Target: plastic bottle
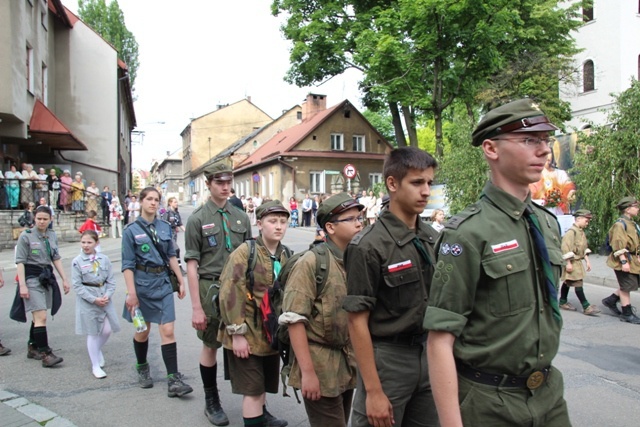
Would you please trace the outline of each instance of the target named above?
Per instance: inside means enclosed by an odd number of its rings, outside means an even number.
[[[137,333],[139,333],[143,332],[147,330],[147,326],[141,311],[138,306],[136,307],[133,312],[132,321]]]

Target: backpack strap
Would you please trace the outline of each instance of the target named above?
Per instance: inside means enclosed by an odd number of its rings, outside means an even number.
[[[247,268],[245,275],[246,277],[246,285],[248,290],[247,297],[252,303],[254,310],[254,324],[257,325],[258,307],[255,301],[255,296],[253,291],[255,282],[254,273],[255,266],[257,261],[256,254],[256,243],[254,239],[250,239],[245,242],[247,244],[249,253],[248,257]]]
[[[329,271],[330,260],[328,255],[327,250],[324,244],[319,244],[321,245],[316,245],[311,249],[316,256],[316,274],[315,278],[316,280],[317,290],[316,294],[318,298],[319,297],[328,279]]]

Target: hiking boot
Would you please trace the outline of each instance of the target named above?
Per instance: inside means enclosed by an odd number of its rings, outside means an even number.
[[[168,397],[181,397],[193,391],[192,387],[187,384],[183,382],[183,377],[181,373],[177,372],[178,373],[168,375]]]
[[[45,367],[52,367],[62,362],[63,362],[63,358],[55,355],[50,348],[47,351],[41,352],[41,356],[42,366]]]
[[[265,408],[263,412],[263,413],[265,420],[265,425],[268,427],[284,427],[288,426],[288,421],[279,419],[270,413]]]
[[[622,309],[622,313],[620,316],[620,321],[622,321],[634,324],[640,324],[640,318],[636,316],[636,315],[633,308],[629,305],[627,306],[623,306]]]
[[[11,349],[5,347],[0,343],[0,356],[8,355],[11,351]]]
[[[596,315],[602,312],[601,311],[601,310],[596,307],[598,306],[593,305],[589,305],[589,306],[585,308],[583,313],[586,315]]]
[[[620,310],[617,306],[617,301],[618,303],[619,298],[614,294],[602,300],[602,304],[613,312],[613,314],[619,316],[622,314]]]
[[[229,420],[223,409],[222,409],[217,388],[213,388],[211,389],[205,389],[205,408],[204,413],[207,418],[211,424],[218,426],[224,426],[229,425]]]
[[[27,358],[32,359],[38,360],[42,360],[42,354],[31,344],[29,344],[28,347]]]
[[[138,365],[136,366],[138,377],[139,386],[142,388],[153,388],[153,381],[150,375],[150,371],[149,364],[145,363],[146,364]]]
[[[570,311],[577,311],[577,310],[571,303],[567,302],[562,304],[561,305],[560,303],[559,308]]]

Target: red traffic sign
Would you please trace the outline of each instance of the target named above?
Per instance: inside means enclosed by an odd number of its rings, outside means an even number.
[[[343,170],[344,175],[349,179],[352,179],[356,177],[357,171],[357,170],[355,166],[351,164],[346,164]]]

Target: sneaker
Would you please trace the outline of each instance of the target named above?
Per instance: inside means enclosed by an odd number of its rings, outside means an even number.
[[[584,314],[587,315],[596,315],[602,312],[601,311],[601,310],[596,307],[598,306],[593,305],[589,305],[588,307],[584,309]]]
[[[567,302],[559,305],[559,308],[570,311],[577,311],[577,310],[571,303]]]
[[[279,419],[270,413],[265,408],[263,413],[264,415],[265,421],[265,425],[268,427],[284,427],[288,426],[288,421]]]
[[[617,306],[617,301],[610,296],[606,298],[601,301],[604,306],[608,308],[612,311],[614,315],[619,316],[623,313],[620,310]]]
[[[150,375],[150,371],[149,364],[145,363],[145,364],[136,366],[138,377],[139,386],[142,388],[153,388],[153,381]]]
[[[6,347],[4,347],[0,342],[0,356],[8,355],[11,351],[12,350]]]
[[[52,367],[62,362],[63,362],[63,358],[55,355],[50,348],[49,350],[42,352],[41,351],[41,356],[42,366],[45,367]]]
[[[100,379],[106,378],[107,374],[103,371],[101,367],[94,367],[92,370],[92,372],[95,377],[95,378]]]
[[[181,397],[193,391],[192,387],[187,384],[183,382],[183,377],[181,373],[177,372],[178,373],[168,375],[168,397]]]
[[[29,344],[28,347],[27,358],[37,360],[42,360],[42,354],[31,344]]]

